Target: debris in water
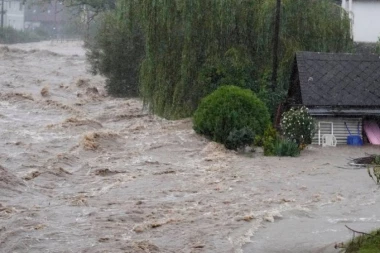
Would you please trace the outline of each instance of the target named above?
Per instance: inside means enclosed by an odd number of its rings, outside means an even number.
[[[90,82],[90,81],[89,79],[79,78],[78,80],[77,78],[76,85],[79,87],[88,86]]]
[[[41,175],[41,174],[42,173],[37,170],[32,170],[30,171],[24,176],[21,178],[27,181],[31,180]]]
[[[155,245],[147,241],[142,241],[140,242],[135,242],[134,245],[135,249],[138,250],[143,250],[143,252],[150,253],[158,253],[160,251],[158,247]]]
[[[105,169],[99,169],[94,172],[95,175],[103,176],[107,176],[114,175],[119,173],[123,173],[119,171],[111,171],[111,170],[107,168]]]
[[[49,96],[49,87],[46,86],[42,88],[40,92],[41,96],[45,97]]]

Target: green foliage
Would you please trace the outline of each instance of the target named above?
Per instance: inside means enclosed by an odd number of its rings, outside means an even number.
[[[276,154],[275,150],[275,146],[278,139],[279,138],[278,135],[277,131],[272,126],[268,126],[265,131],[262,140],[263,144],[264,154],[266,156],[272,156]]]
[[[375,48],[375,52],[376,54],[380,54],[380,37],[378,37],[378,41],[376,43]]]
[[[263,146],[263,136],[261,135],[256,135],[254,139],[254,146],[261,147]]]
[[[348,52],[352,47],[352,40],[350,30],[350,23],[347,13],[329,0],[283,0],[280,36],[279,63],[279,79],[275,93],[268,92],[269,78],[271,74],[272,58],[273,17],[276,0],[255,0],[247,1],[217,0],[213,1],[193,0],[162,1],[157,0],[141,0],[140,4],[142,12],[141,16],[146,40],[145,58],[141,66],[140,78],[141,94],[145,103],[154,113],[167,118],[189,117],[198,106],[200,99],[222,85],[231,84],[251,89],[273,110],[284,96],[287,87],[295,51]]]
[[[355,238],[355,239],[348,243],[346,248],[345,253],[376,253],[380,252],[380,230],[379,230],[371,232],[370,234],[372,235],[362,235],[358,237]]]
[[[295,141],[279,136],[278,132],[272,126],[268,126],[263,135],[262,140],[264,152],[265,157],[266,156],[288,156],[295,157],[300,155],[300,149],[298,145]]]
[[[118,10],[105,14],[102,22],[92,44],[87,44],[88,49],[87,54],[87,58],[90,63],[94,74],[103,74],[106,78],[106,86],[108,93],[114,96],[125,97],[134,97],[138,95],[139,91],[138,83],[139,75],[139,68],[143,58],[144,50],[144,39],[141,27],[137,21],[135,15],[137,15],[134,1],[129,1],[119,6]]]
[[[315,134],[315,120],[309,115],[307,107],[302,107],[298,109],[292,108],[286,112],[282,115],[281,124],[281,128],[284,136],[294,141],[299,145],[302,146],[306,144],[311,144],[313,135]]]
[[[244,127],[244,128],[238,130],[234,129],[230,132],[226,140],[225,145],[226,148],[229,149],[237,150],[245,147],[252,144],[254,140],[254,135],[253,131],[249,128],[248,127]]]
[[[277,156],[288,156],[295,157],[300,155],[300,149],[297,143],[293,141],[286,138],[277,138],[274,145],[274,154]]]
[[[375,155],[373,159],[372,165],[368,166],[367,169],[369,175],[375,182],[376,183],[380,185],[380,155]]]
[[[224,85],[228,85],[232,83],[236,86],[243,88],[248,88],[252,90],[257,93],[259,90],[259,88],[255,82],[253,82],[251,73],[253,68],[252,63],[248,57],[247,59],[247,52],[241,48],[237,48],[233,47],[226,52],[221,59],[208,60],[199,71],[199,74],[197,80],[198,85],[204,89],[201,95],[203,96],[209,94],[215,90],[219,87]]]
[[[234,86],[222,86],[202,100],[193,117],[194,129],[197,133],[207,136],[213,140],[225,144],[230,134],[234,129],[241,130],[244,128],[250,129],[255,134],[263,134],[265,127],[269,122],[269,115],[267,109],[264,104],[254,95],[252,91]]]
[[[25,43],[28,42],[37,42],[42,40],[47,39],[47,38],[46,34],[38,33],[30,31],[20,31],[15,29],[11,27],[4,27],[2,30],[0,27],[0,43],[3,44]]]

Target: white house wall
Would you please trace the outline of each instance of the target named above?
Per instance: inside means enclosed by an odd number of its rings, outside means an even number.
[[[318,128],[318,123],[321,122],[332,122],[333,124],[333,133],[335,136],[337,140],[337,144],[346,144],[347,142],[347,138],[349,134],[345,126],[344,122],[346,122],[348,127],[351,132],[352,135],[358,135],[358,129],[357,131],[358,124],[359,122],[359,134],[362,138],[362,119],[360,118],[349,118],[327,117],[317,117],[316,119],[315,117],[316,123]],[[320,133],[321,138],[323,134],[331,134],[331,130],[329,125],[327,124],[321,124]],[[319,144],[318,141],[318,129],[313,139],[312,143],[315,144]]]
[[[18,30],[24,30],[24,16],[25,18],[24,12],[24,8],[25,8],[21,1],[5,1],[4,4],[4,9],[6,10],[6,14],[4,16],[4,21],[5,26],[8,26]]]
[[[354,41],[359,42],[377,42],[380,35],[380,1],[367,1],[363,0],[359,1],[352,0],[352,8],[351,12],[352,24],[352,29]],[[348,12],[350,7],[349,1],[343,2],[346,0],[342,0],[342,5]]]

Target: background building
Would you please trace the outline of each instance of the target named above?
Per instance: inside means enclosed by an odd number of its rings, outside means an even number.
[[[359,42],[377,42],[380,35],[380,0],[342,0],[342,7],[349,13],[351,20],[352,24],[352,28],[354,41]]]
[[[24,11],[25,7],[22,0],[4,0],[4,11],[5,13],[3,17],[4,27],[8,26],[18,30],[24,30],[24,16],[25,18]]]

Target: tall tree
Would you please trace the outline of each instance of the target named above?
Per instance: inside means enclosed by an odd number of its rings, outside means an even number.
[[[276,11],[274,25],[273,45],[273,65],[272,69],[271,88],[274,93],[275,91],[277,82],[278,62],[278,50],[279,42],[280,22],[281,4],[281,0],[276,0],[276,8],[275,13]]]
[[[144,57],[139,69],[139,91],[145,104],[152,112],[167,118],[178,118],[190,116],[197,107],[201,99],[221,85],[229,84],[251,89],[270,106],[274,105],[286,90],[295,51],[302,50],[329,52],[344,52],[350,50],[352,43],[349,19],[344,11],[329,0],[255,0],[216,0],[212,1],[198,0],[121,0],[111,15],[119,15],[120,11],[125,10],[124,19],[129,20],[128,15],[134,15],[134,22],[139,22],[142,28],[145,45]],[[98,53],[110,52],[107,47],[113,52],[125,52],[131,40],[131,33],[111,33],[107,43],[101,43]],[[124,80],[126,76],[118,73],[123,68],[115,68],[116,61],[106,57],[105,66],[112,74],[112,78],[121,78],[120,82],[111,82],[122,85],[121,90],[128,89]],[[279,21],[280,25],[274,25],[273,20]],[[128,7],[130,3],[134,3],[134,9]],[[120,43],[111,43],[118,40]]]
[[[189,116],[197,106],[200,99],[217,86],[213,82],[225,77],[221,67],[231,52],[237,52],[234,57],[243,56],[236,62],[247,62],[246,68],[240,68],[236,73],[241,73],[244,69],[248,69],[249,85],[245,80],[231,79],[231,84],[248,87],[254,90],[271,90],[270,84],[277,85],[280,91],[287,89],[286,84],[289,77],[290,65],[296,50],[332,51],[348,51],[352,41],[349,28],[349,20],[339,7],[335,5],[329,0],[283,0],[282,4],[277,0],[218,0],[214,1],[194,0],[163,1],[157,0],[143,0],[142,5],[144,16],[146,44],[146,55],[142,64],[140,76],[141,93],[145,102],[153,112],[168,118],[176,118]],[[281,22],[281,26],[272,24],[275,19]],[[280,34],[279,39],[275,39],[274,34]],[[276,55],[278,59],[278,67],[273,68],[277,64]],[[277,10],[275,17],[273,10]],[[278,68],[278,78],[276,73]]]

